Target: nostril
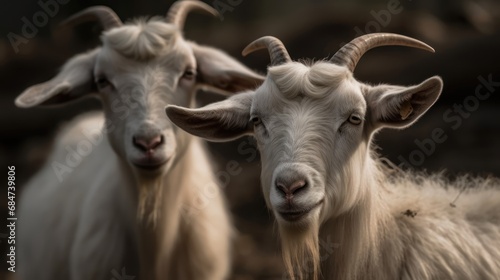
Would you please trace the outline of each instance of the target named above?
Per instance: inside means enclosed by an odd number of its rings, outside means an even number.
[[[133,136],[133,145],[137,148],[143,151],[147,151],[156,149],[159,146],[164,143],[164,139],[163,135],[157,135],[150,139],[149,139],[141,137]]]
[[[135,136],[133,136],[133,145],[137,148],[141,150],[146,151],[147,149],[147,143],[141,139]]]
[[[306,182],[303,180],[300,180],[296,181],[289,186],[289,188],[288,188],[290,193],[295,194],[302,190],[303,190],[306,185]]]
[[[163,135],[158,135],[151,139],[151,140],[149,144],[149,148],[151,149],[155,149],[156,148],[162,144],[164,140]]]
[[[275,185],[276,185],[277,190],[279,190],[283,195],[288,196],[296,194],[302,190],[304,190],[307,185],[306,181],[304,180],[298,180],[296,181],[295,181],[290,184],[286,184],[277,181]]]
[[[284,185],[280,183],[276,183],[276,187],[278,191],[282,193],[283,196],[284,194],[284,196],[288,194],[288,190]]]

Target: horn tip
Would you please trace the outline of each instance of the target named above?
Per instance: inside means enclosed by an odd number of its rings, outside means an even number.
[[[424,45],[420,48],[422,49],[429,52],[434,53],[436,52],[434,48],[429,45],[424,43]]]
[[[429,52],[434,53],[435,53],[435,49],[428,44],[424,42],[414,39],[419,45],[420,43],[420,48]]]
[[[70,17],[63,21],[59,24],[60,28],[70,27],[73,25],[82,23],[91,20],[95,20],[95,16],[100,21],[104,28],[104,30],[110,29],[114,27],[122,25],[120,18],[116,14],[110,7],[101,5],[96,5],[98,6],[93,6],[86,8],[79,12],[70,16]],[[104,25],[102,17],[105,16],[112,22],[106,22]],[[92,16],[92,12],[94,15]]]
[[[278,40],[278,39],[272,36],[264,36],[257,39],[256,39],[250,43],[243,49],[242,54],[244,56],[246,56],[251,53],[257,50],[262,49],[267,47],[263,44],[260,44],[263,42],[267,40]]]
[[[210,14],[215,17],[220,17],[221,15],[218,10],[214,8],[210,5],[204,2],[195,0],[184,0],[186,1],[196,3],[196,5],[204,6],[204,10]]]
[[[166,21],[175,25],[179,27],[183,27],[186,15],[190,10],[197,9],[207,13],[215,17],[221,18],[220,12],[216,9],[208,4],[204,2],[196,0],[183,0],[174,2],[167,13]],[[181,19],[179,18],[179,14],[181,14]]]
[[[250,45],[247,45],[242,51],[241,53],[243,57],[245,57],[249,54],[251,53],[250,48],[249,49]]]
[[[220,19],[221,15],[220,12],[216,9],[210,6],[211,5],[206,5],[208,6],[207,8],[207,12],[209,12],[212,16],[217,17],[219,17]]]
[[[243,49],[241,54],[245,57],[251,53],[256,50],[255,45],[260,39],[260,38],[255,40],[250,43]]]

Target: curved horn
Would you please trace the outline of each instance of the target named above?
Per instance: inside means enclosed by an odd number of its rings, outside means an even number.
[[[66,26],[72,26],[80,24],[86,22],[95,21],[99,22],[102,26],[104,30],[107,30],[124,25],[121,20],[111,8],[104,6],[92,6],[72,16],[61,23],[61,25]]]
[[[245,56],[257,50],[267,48],[270,56],[272,66],[283,64],[292,61],[283,43],[278,39],[272,36],[264,36],[252,42],[242,51],[242,55]]]
[[[174,3],[169,10],[166,17],[166,22],[173,24],[181,30],[184,26],[185,20],[188,13],[194,10],[204,11],[216,17],[220,16],[219,12],[204,2],[186,0],[184,1],[179,1]]]
[[[412,47],[434,52],[434,49],[428,45],[418,40],[403,35],[388,33],[377,33],[373,34],[369,34],[358,37],[345,45],[339,50],[335,54],[329,61],[337,65],[346,66],[352,73],[361,57],[369,50],[376,47],[385,46],[403,46]]]

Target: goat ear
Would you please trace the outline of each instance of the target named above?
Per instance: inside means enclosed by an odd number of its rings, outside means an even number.
[[[191,109],[172,105],[166,106],[166,113],[172,122],[185,131],[196,136],[204,138],[211,141],[229,141],[240,137],[244,135],[252,133],[254,127],[249,123],[250,113],[250,109],[254,94],[252,91],[235,95],[223,101],[211,104],[201,108]]]
[[[27,108],[40,105],[48,105],[61,104],[78,98],[91,92],[93,84],[93,71],[98,50],[87,53],[78,55],[69,60],[62,68],[58,75],[46,82],[31,86],[16,98],[15,102],[16,106],[23,108]]]
[[[197,62],[200,82],[207,85],[215,90],[230,93],[235,93],[247,90],[253,90],[262,84],[265,79],[265,77],[251,70],[239,62],[234,58],[223,52],[214,48],[203,46],[190,42],[192,48]]]
[[[375,128],[386,127],[398,128],[400,129],[408,127],[420,118],[437,100],[442,90],[443,83],[440,77],[434,76],[417,85],[409,87],[404,87],[384,85],[369,88],[366,93],[366,97],[368,101],[371,121]]]

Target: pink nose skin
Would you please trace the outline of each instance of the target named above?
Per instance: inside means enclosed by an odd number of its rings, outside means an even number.
[[[303,180],[298,180],[296,181],[295,181],[290,184],[285,184],[279,181],[276,182],[276,187],[284,194],[287,199],[287,200],[293,198],[293,195],[297,192],[302,189],[306,186],[306,182]]]
[[[133,142],[134,146],[141,150],[145,152],[152,151],[161,145],[164,141],[163,135],[158,135],[151,138],[142,137],[134,136],[133,138]]]

